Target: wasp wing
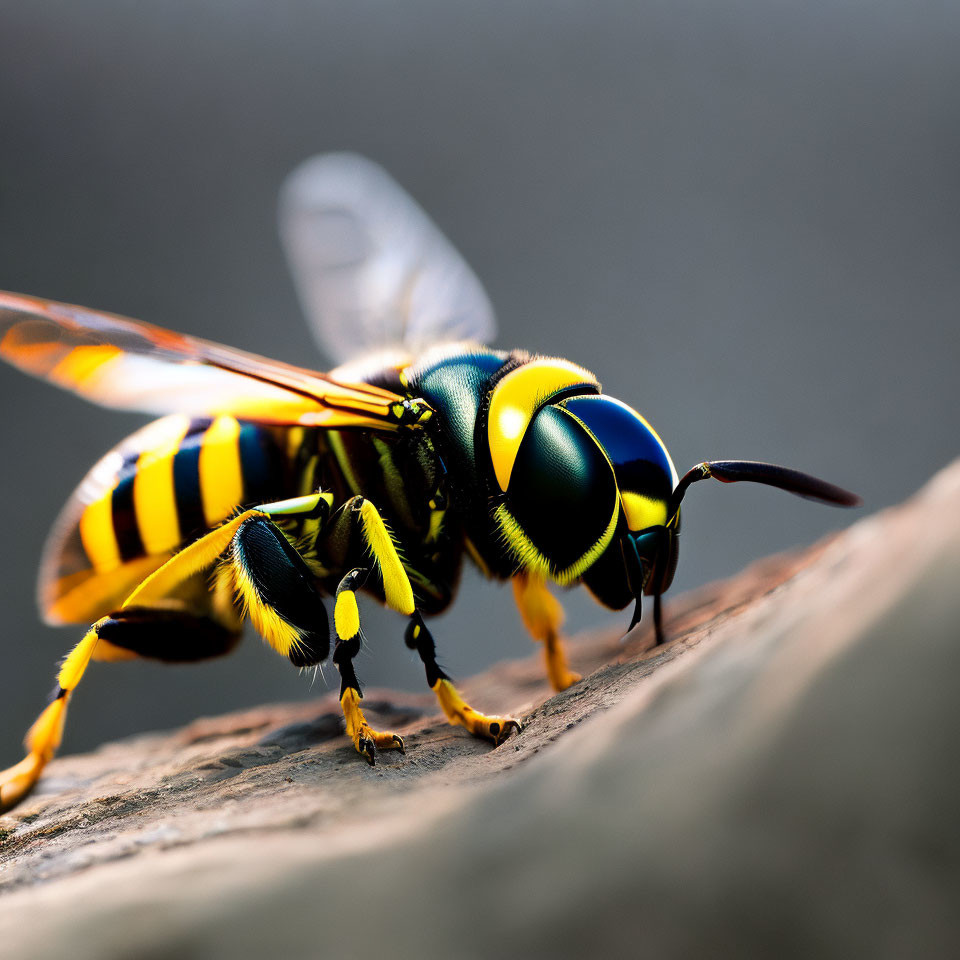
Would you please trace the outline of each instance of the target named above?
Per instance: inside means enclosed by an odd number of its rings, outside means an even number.
[[[0,357],[28,373],[50,381],[100,405],[152,413],[227,414],[257,421],[330,427],[396,428],[398,420],[393,407],[403,399],[391,392],[363,384],[345,384],[327,376],[115,315],[29,296],[0,292]]]
[[[289,175],[281,191],[278,227],[303,308],[322,349],[339,364],[367,352],[392,350],[412,355],[435,343],[468,340],[486,343],[495,337],[496,327],[492,306],[478,279],[457,251],[411,197],[376,163],[354,154],[334,153],[310,157]]]

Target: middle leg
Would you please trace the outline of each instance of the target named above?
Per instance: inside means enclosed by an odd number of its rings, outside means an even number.
[[[352,662],[361,645],[362,638],[355,594],[357,588],[378,568],[381,579],[384,599],[389,608],[410,617],[405,637],[406,646],[417,650],[425,667],[427,680],[449,722],[464,727],[473,734],[500,743],[513,731],[522,729],[518,720],[508,716],[488,716],[473,709],[461,696],[450,679],[437,664],[434,641],[415,605],[412,587],[392,537],[375,507],[370,501],[358,496],[347,503],[332,524],[333,541],[339,539],[342,549],[354,530],[361,533],[365,553],[373,558],[376,566],[352,569],[338,586],[335,612],[336,644],[334,658],[343,679],[341,698],[348,729],[358,750],[373,764],[375,757],[375,747],[390,746],[403,750],[403,740],[395,734],[371,732],[358,705],[362,696]]]
[[[396,733],[376,731],[369,726],[360,706],[362,694],[353,662],[363,643],[364,637],[361,629],[356,596],[356,592],[366,581],[370,573],[369,568],[355,568],[345,575],[338,586],[334,616],[336,637],[333,658],[341,677],[340,701],[345,720],[346,730],[357,750],[372,766],[375,762],[378,749],[398,749],[401,753],[405,752],[403,739]]]

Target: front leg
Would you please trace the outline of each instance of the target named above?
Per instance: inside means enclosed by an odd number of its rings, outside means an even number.
[[[522,726],[518,719],[508,716],[486,715],[477,711],[464,700],[450,679],[437,663],[435,645],[433,638],[419,613],[415,613],[408,626],[405,637],[406,646],[416,649],[425,667],[427,680],[450,724],[463,726],[473,735],[487,739],[498,745],[504,741],[512,731],[521,732]]]
[[[564,618],[563,610],[556,598],[550,593],[543,579],[525,572],[515,576],[513,582],[515,601],[525,625],[534,639],[543,643],[546,667],[549,679],[554,690],[560,692],[582,679],[581,675],[569,669],[562,643],[560,631]]]

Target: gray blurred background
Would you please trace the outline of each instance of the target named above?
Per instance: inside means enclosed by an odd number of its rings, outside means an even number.
[[[483,4],[186,0],[134,5],[113,0],[2,3],[0,16],[0,287],[111,310],[306,365],[324,366],[302,321],[275,233],[275,193],[286,172],[312,152],[354,149],[382,162],[439,223],[483,279],[501,318],[499,344],[564,355],[595,370],[608,391],[644,411],[668,445],[680,472],[710,456],[767,459],[809,470],[861,492],[870,511],[902,499],[956,455],[960,217],[960,6],[845,0],[648,3],[487,2]],[[46,529],[86,468],[143,418],[103,411],[5,368],[0,370],[3,530],[0,564],[4,665],[0,681],[0,762],[18,759],[20,739],[52,683],[54,662],[81,634],[40,626],[33,603],[34,574]],[[65,748],[82,750],[109,738],[267,700],[306,698],[322,691],[252,638],[233,657],[190,668],[134,664],[93,666],[72,706]],[[677,591],[735,571],[751,559],[813,539],[856,518],[758,487],[702,484],[687,498]],[[469,574],[453,611],[435,626],[444,662],[454,677],[528,649],[510,594]],[[369,648],[357,665],[364,682],[420,690],[423,674],[402,644],[402,622],[367,605]],[[571,630],[612,620],[580,591],[566,595]]]

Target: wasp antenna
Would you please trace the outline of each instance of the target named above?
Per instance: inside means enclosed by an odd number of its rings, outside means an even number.
[[[654,615],[655,637],[655,645],[658,646],[665,644],[665,636],[663,628],[661,595],[659,592],[654,595]]]
[[[657,592],[654,596],[653,613],[654,621],[655,641],[654,646],[661,646],[665,641],[665,636],[663,628],[661,594]],[[635,609],[627,632],[624,636],[624,639],[634,628],[641,620],[642,608],[642,596],[637,596],[635,603]]]
[[[669,515],[671,519],[675,516],[687,489],[693,483],[711,477],[721,482],[728,483],[745,481],[761,483],[779,488],[804,498],[836,506],[849,507],[859,506],[863,502],[858,495],[823,480],[796,470],[773,464],[755,461],[729,461],[702,462],[690,470],[681,478],[671,497]]]

